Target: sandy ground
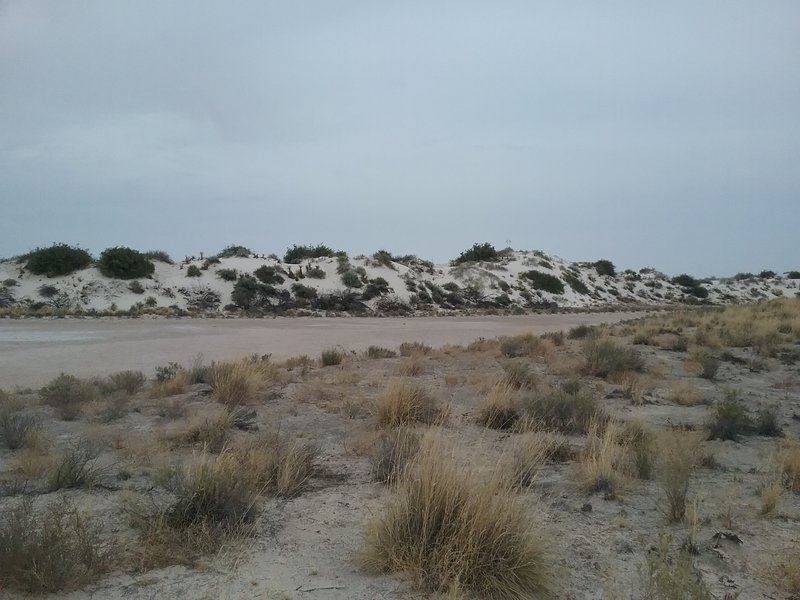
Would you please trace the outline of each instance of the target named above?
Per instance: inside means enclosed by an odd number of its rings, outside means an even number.
[[[0,320],[0,388],[43,385],[63,371],[81,377],[105,375],[115,370],[132,369],[151,375],[155,366],[175,362],[186,364],[200,353],[206,361],[256,354],[272,354],[275,359],[304,354],[315,355],[322,348],[338,345],[351,350],[362,350],[371,345],[394,347],[405,341],[420,341],[431,345],[464,344],[481,337],[489,338],[526,332],[541,333],[568,329],[581,324],[593,325],[620,322],[643,313],[620,313],[554,314],[490,317],[344,318],[208,319],[174,320],[157,319],[121,320]]]

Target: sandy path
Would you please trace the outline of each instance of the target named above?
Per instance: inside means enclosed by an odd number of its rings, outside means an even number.
[[[434,345],[467,343],[478,338],[527,332],[540,333],[570,328],[580,324],[612,323],[635,317],[642,313],[596,313],[592,314],[554,314],[499,317],[337,318],[318,318],[150,320],[0,320],[0,388],[40,386],[62,371],[81,376],[105,375],[116,370],[129,369],[141,370],[151,377],[155,366],[173,361],[185,364],[201,352],[206,361],[250,355],[271,353],[276,359],[302,354],[314,355],[323,348],[338,345],[354,350],[362,350],[372,344],[395,349],[403,341],[419,341]]]

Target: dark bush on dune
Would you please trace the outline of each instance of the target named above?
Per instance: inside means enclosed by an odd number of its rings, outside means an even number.
[[[148,276],[154,272],[155,268],[154,264],[142,253],[127,247],[113,247],[103,251],[97,265],[102,274],[108,277],[120,279],[134,279]]]
[[[458,258],[454,259],[451,264],[455,265],[469,262],[486,261],[497,261],[501,258],[493,245],[487,242],[481,244],[475,243],[471,248],[461,253]]]
[[[51,277],[66,275],[89,266],[92,261],[91,255],[85,250],[60,243],[46,248],[38,248],[27,255],[26,269],[35,274],[41,274]]]

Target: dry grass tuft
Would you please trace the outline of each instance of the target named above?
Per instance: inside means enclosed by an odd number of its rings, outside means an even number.
[[[486,427],[494,429],[509,429],[513,427],[519,418],[520,414],[519,407],[515,398],[515,387],[503,379],[495,384],[486,395],[482,397],[478,406],[478,423]]]
[[[590,375],[604,378],[615,373],[620,373],[628,371],[638,372],[644,370],[644,361],[635,349],[624,346],[609,338],[600,336],[587,338],[584,344],[584,355],[586,359],[586,372]]]
[[[315,472],[318,450],[309,444],[293,438],[286,433],[278,432],[266,432],[259,435],[245,445],[233,451],[235,459],[244,471],[255,476],[259,487],[265,492],[282,497],[294,497],[302,491]]]
[[[36,439],[41,429],[41,422],[35,416],[22,412],[18,412],[10,410],[4,408],[0,408],[0,447],[4,447],[10,450],[16,450],[24,447],[28,447],[35,444]]]
[[[52,501],[41,511],[34,510],[31,500],[27,498],[13,507],[6,507],[0,514],[0,588],[14,589],[30,593],[53,593],[77,588],[95,579],[110,568],[112,556],[109,543],[103,540],[95,523],[77,511],[68,499],[61,497]]]
[[[504,355],[511,358],[518,357],[542,357],[551,352],[554,345],[552,341],[546,340],[533,334],[529,333],[515,336],[506,336],[499,338],[500,351]]]
[[[397,356],[397,352],[386,348],[373,345],[370,345],[366,352],[366,356],[371,359],[378,359],[393,358]]]
[[[323,366],[333,366],[341,364],[345,357],[345,351],[339,348],[329,348],[322,351],[320,355],[320,364]]]
[[[151,395],[156,398],[163,398],[177,395],[185,393],[190,383],[190,374],[186,371],[181,369],[176,372],[174,376],[168,379],[155,383],[151,389]]]
[[[210,382],[213,397],[219,402],[229,407],[256,404],[260,391],[266,380],[267,363],[262,363],[249,360],[241,360],[234,362],[224,362],[214,364],[211,369]]]
[[[96,484],[99,478],[107,470],[97,464],[98,450],[85,440],[81,439],[66,448],[58,461],[54,465],[48,476],[48,485],[50,490],[84,488],[91,487]]]
[[[530,363],[525,358],[516,358],[507,362],[503,365],[504,373],[504,380],[517,389],[535,389],[538,382],[538,378],[536,374],[532,369]]]
[[[665,432],[659,437],[658,446],[661,451],[658,477],[666,500],[666,506],[661,509],[671,522],[681,522],[685,518],[688,492],[691,474],[699,459],[699,439],[695,435],[677,432]]]
[[[505,460],[506,479],[513,487],[524,488],[530,487],[534,482],[542,466],[550,460],[562,462],[573,457],[573,452],[564,436],[547,432],[528,432],[515,437]]]
[[[376,414],[378,427],[395,427],[417,423],[433,424],[443,416],[443,412],[435,400],[424,387],[412,381],[402,380],[391,383],[379,400],[376,410]]]
[[[518,496],[498,477],[488,481],[482,479],[473,470],[459,468],[435,443],[421,451],[408,476],[402,480],[383,512],[368,523],[360,556],[361,563],[369,572],[410,574],[422,587],[438,592],[462,590],[487,598],[520,599],[547,593],[552,580],[552,555],[539,519],[534,517]]]
[[[800,493],[800,442],[794,440],[790,441],[785,441],[778,452],[776,457],[778,465],[785,478],[786,487],[796,493]]]
[[[374,480],[388,484],[394,484],[400,481],[404,475],[409,464],[418,453],[420,446],[420,436],[415,430],[405,427],[382,432],[373,447],[371,457],[371,473]]]
[[[422,354],[415,353],[402,360],[399,364],[398,369],[398,373],[403,376],[410,377],[416,377],[423,373],[424,369],[424,359]]]
[[[604,421],[608,418],[596,398],[591,392],[575,387],[567,388],[541,390],[522,399],[522,408],[525,420],[537,424],[539,428],[568,434],[583,433],[588,432],[590,424],[595,421]]]
[[[407,357],[417,354],[428,355],[432,350],[431,346],[430,346],[421,342],[403,342],[399,347],[400,356]]]
[[[58,417],[63,420],[70,421],[76,419],[80,414],[83,406],[97,397],[98,391],[96,387],[92,382],[80,379],[74,376],[62,373],[41,389],[39,395],[42,402],[54,408]]]
[[[627,465],[627,449],[622,438],[620,425],[612,421],[604,422],[600,420],[594,420],[589,425],[586,446],[578,466],[579,478],[584,489],[593,493],[602,492],[606,498],[613,498],[617,497],[627,481],[626,469]]]
[[[667,395],[667,400],[676,404],[683,406],[694,406],[707,403],[702,391],[696,386],[687,381],[682,381],[673,385],[670,389]]]
[[[784,590],[794,595],[800,595],[800,550],[796,547],[789,549],[781,554],[776,566],[776,574],[780,583]]]

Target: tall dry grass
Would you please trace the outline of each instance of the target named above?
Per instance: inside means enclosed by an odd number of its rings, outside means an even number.
[[[421,385],[415,382],[407,380],[399,380],[391,383],[378,400],[376,411],[377,426],[382,428],[389,427],[395,427],[417,423],[433,424],[443,417],[443,410],[432,395]]]
[[[211,367],[210,382],[213,397],[219,402],[229,407],[248,405],[256,403],[260,391],[273,369],[270,364],[248,360],[240,360],[240,361],[216,363]]]
[[[553,554],[541,518],[531,512],[525,503],[501,477],[483,478],[475,470],[458,466],[438,442],[433,441],[420,452],[408,476],[401,481],[382,512],[368,523],[359,559],[366,570],[377,573],[401,573],[409,575],[422,587],[438,592],[463,590],[480,597],[519,599],[547,594],[553,583]]]

